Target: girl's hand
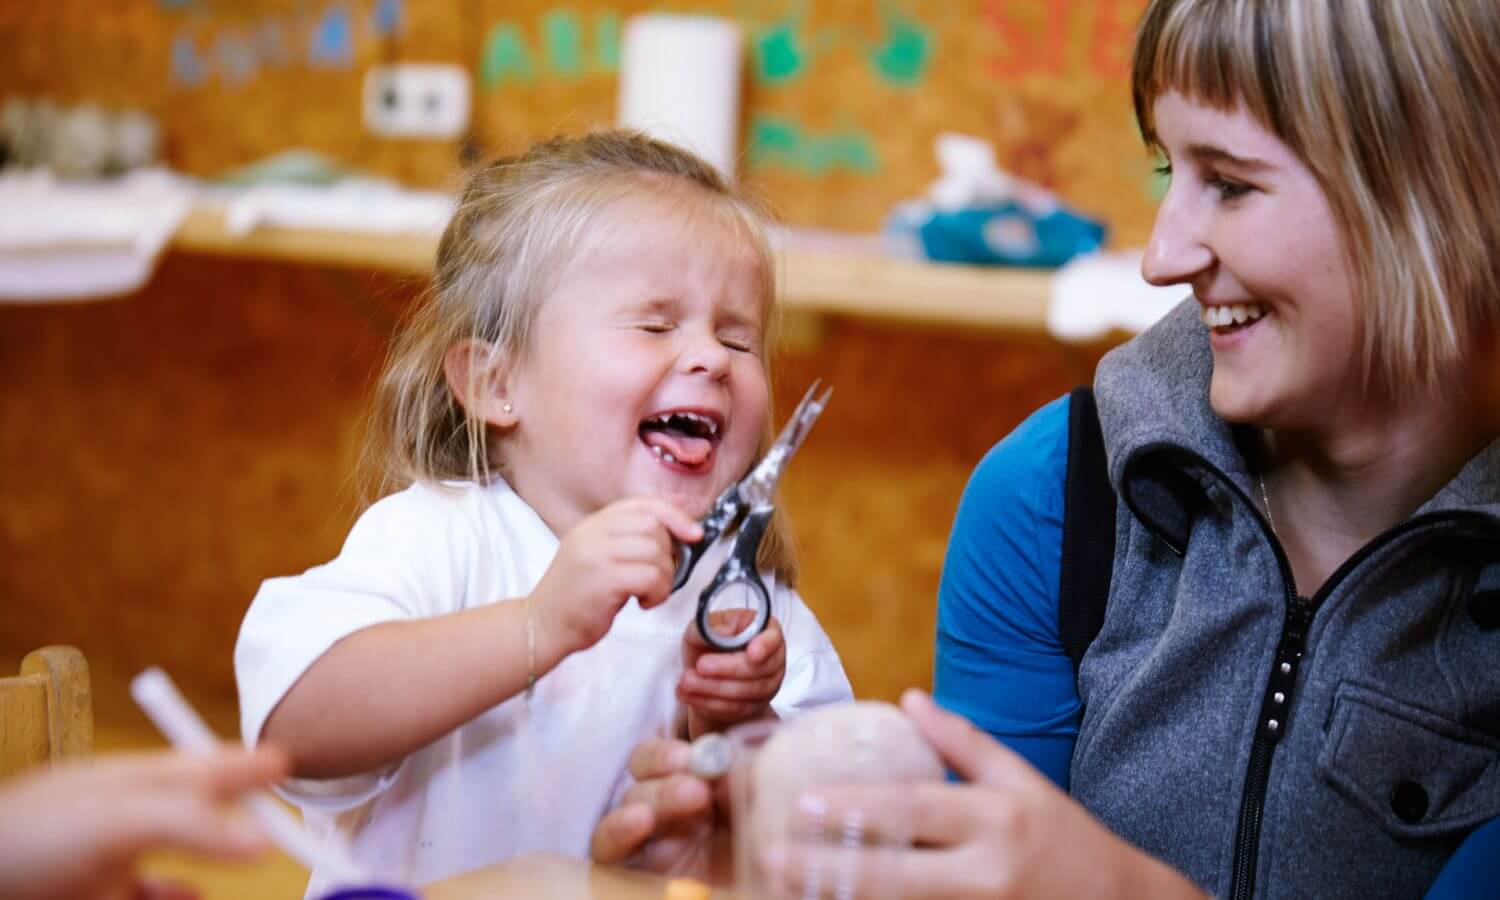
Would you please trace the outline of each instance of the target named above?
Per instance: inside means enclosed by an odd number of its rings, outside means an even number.
[[[629,762],[629,772],[636,782],[624,795],[620,806],[604,816],[592,834],[591,859],[600,864],[626,864],[663,875],[687,875],[710,880],[726,879],[731,867],[727,823],[727,786],[722,779],[715,785],[688,773],[690,746],[681,740],[651,739],[635,747]]]
[[[924,736],[967,784],[934,783],[820,788],[804,802],[834,832],[845,822],[858,820],[869,833],[909,837],[910,847],[870,849],[852,862],[848,854],[810,853],[805,846],[784,845],[768,849],[764,861],[797,892],[806,878],[852,877],[859,894],[915,898],[1022,897],[1203,897],[1202,892],[1176,872],[1113,834],[1026,762],[963,719],[940,709],[926,694],[912,690],[903,697],[902,706]],[[821,871],[817,860],[826,860],[839,871]]]
[[[0,785],[0,895],[17,900],[89,900],[124,897],[196,897],[196,893],[167,885],[140,882],[135,871],[136,860],[147,851],[174,850],[220,858],[245,859],[268,848],[262,830],[232,802],[245,791],[283,777],[289,768],[285,754],[264,748],[252,752],[225,748],[210,754],[154,754],[100,758],[91,765],[73,765],[18,777]]]
[[[733,724],[771,714],[770,702],[779,689],[785,674],[785,643],[779,623],[773,616],[764,631],[754,637],[744,649],[736,652],[716,652],[705,643],[694,622],[685,631],[682,646],[684,669],[677,688],[677,698],[688,707],[688,735],[691,740],[708,731],[720,731]],[[711,618],[716,632],[733,633],[748,625],[754,613],[746,608],[714,613]]]
[[[670,595],[675,565],[673,537],[688,544],[701,538],[701,525],[673,504],[660,498],[640,497],[618,501],[579,522],[562,540],[559,552],[532,595],[539,640],[547,642],[547,658],[559,658],[594,645],[607,633],[619,609],[634,595],[644,609],[660,603]]]

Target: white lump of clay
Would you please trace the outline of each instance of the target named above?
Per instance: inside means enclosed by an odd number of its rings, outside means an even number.
[[[863,701],[818,708],[778,728],[755,756],[751,772],[752,840],[758,843],[783,841],[813,824],[795,808],[799,797],[807,790],[824,785],[871,784],[943,780],[946,771],[934,750],[925,742],[909,719],[893,705],[881,702]],[[852,823],[821,823],[846,834]],[[856,840],[891,839],[897,836],[858,835]]]

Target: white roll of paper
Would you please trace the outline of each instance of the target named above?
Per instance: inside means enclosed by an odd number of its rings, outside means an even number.
[[[743,57],[741,32],[733,22],[709,17],[662,15],[644,15],[631,18],[626,25],[622,45],[617,125],[639,130],[697,153],[732,180],[738,155],[738,125]]]

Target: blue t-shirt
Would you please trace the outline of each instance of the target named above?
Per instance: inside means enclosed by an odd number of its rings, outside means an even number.
[[[943,570],[939,594],[934,697],[940,705],[970,720],[1021,755],[1066,791],[1080,711],[1074,672],[1057,627],[1068,434],[1068,398],[1064,396],[1041,408],[987,453],[974,472],[959,504]],[[1500,818],[1473,832],[1450,860],[1426,895],[1429,900],[1494,897],[1500,889]]]

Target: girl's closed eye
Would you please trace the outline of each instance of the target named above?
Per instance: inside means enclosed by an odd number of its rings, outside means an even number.
[[[722,345],[728,348],[739,352],[752,353],[757,352],[760,347],[760,342],[757,336],[750,334],[732,333],[720,333],[719,338]]]
[[[657,334],[668,333],[675,329],[675,323],[666,319],[650,319],[638,322],[636,326],[638,329],[650,333]]]

